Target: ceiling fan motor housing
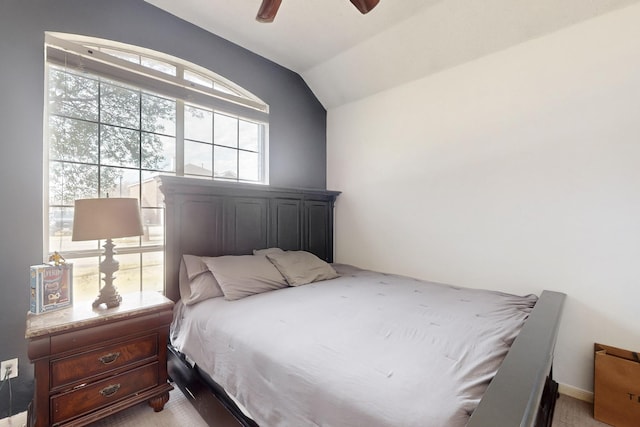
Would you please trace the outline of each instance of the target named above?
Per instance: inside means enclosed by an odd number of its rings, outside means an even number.
[[[273,22],[280,6],[282,0],[263,0],[255,20],[261,22],[268,23]],[[379,2],[379,0],[350,0],[353,5],[363,14],[365,14],[372,10]]]

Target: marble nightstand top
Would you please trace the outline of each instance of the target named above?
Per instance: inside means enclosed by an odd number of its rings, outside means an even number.
[[[124,319],[173,308],[173,302],[157,292],[150,291],[148,292],[138,292],[122,294],[122,301],[118,307],[108,308],[101,306],[96,308],[92,308],[92,301],[74,301],[74,306],[50,312],[36,315],[31,313],[27,314],[25,338],[29,339],[40,336],[59,333],[74,328],[79,328],[93,326],[105,322],[117,319]]]

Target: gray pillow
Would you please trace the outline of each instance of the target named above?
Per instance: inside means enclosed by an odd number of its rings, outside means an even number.
[[[215,278],[206,265],[201,257],[189,255],[184,255],[181,261],[179,273],[179,286],[181,299],[185,305],[191,305],[206,299],[224,296],[223,292]]]
[[[241,256],[225,256],[208,258],[204,258],[204,261],[217,280],[224,294],[225,299],[230,300],[236,300],[251,295],[287,287],[287,282],[274,265],[263,255],[243,255]]]
[[[258,249],[254,249],[253,252],[254,255],[267,255],[277,253],[284,253],[285,251],[279,248],[275,248]]]
[[[332,279],[339,276],[334,269],[330,265],[313,254],[305,251],[288,251],[280,253],[271,253],[266,256],[275,266],[286,279],[289,286],[298,286],[318,281]]]

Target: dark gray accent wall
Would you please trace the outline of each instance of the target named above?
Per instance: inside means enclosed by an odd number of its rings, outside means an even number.
[[[0,296],[0,361],[18,356],[20,376],[13,382],[13,413],[25,410],[32,393],[33,373],[26,355],[25,316],[28,309],[28,271],[30,265],[41,262],[43,255],[43,102],[44,80],[44,31],[73,33],[114,40],[155,50],[179,57],[207,68],[235,82],[258,96],[270,105],[270,182],[273,186],[324,189],[326,185],[326,112],[299,75],[199,28],[174,17],[140,0],[0,0]],[[8,391],[6,386],[0,393],[0,418],[7,417],[9,405]]]

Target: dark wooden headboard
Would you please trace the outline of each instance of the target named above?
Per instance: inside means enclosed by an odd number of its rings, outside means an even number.
[[[178,282],[179,264],[183,254],[206,256],[237,255],[251,254],[253,250],[270,247],[279,247],[285,250],[306,250],[329,262],[333,262],[333,208],[336,198],[340,193],[335,191],[279,188],[259,185],[231,183],[182,177],[160,176],[160,189],[164,195],[165,209],[165,295],[174,301],[180,299]]]

